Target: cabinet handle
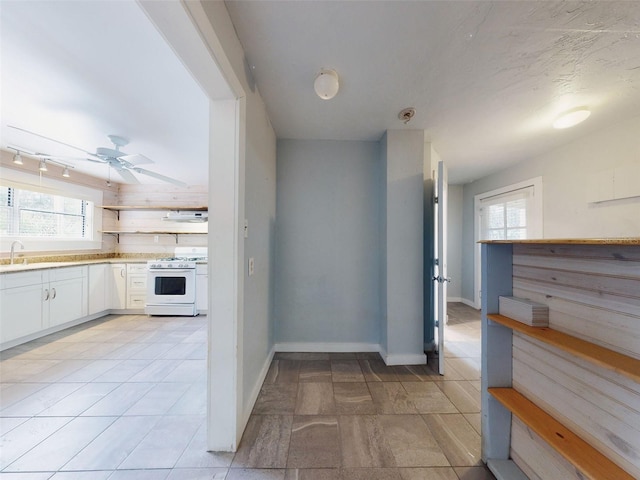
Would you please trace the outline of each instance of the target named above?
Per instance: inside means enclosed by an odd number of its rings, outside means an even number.
[[[48,301],[50,296],[49,290],[47,289],[45,289],[44,292],[45,296],[44,301]]]
[[[56,298],[56,289],[54,288],[50,289],[52,290],[52,294],[51,298],[52,300]]]

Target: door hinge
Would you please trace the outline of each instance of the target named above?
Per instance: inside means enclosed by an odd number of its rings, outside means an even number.
[[[439,259],[435,258],[437,259],[434,259],[434,265],[437,265],[435,266],[439,265]]]
[[[439,203],[439,199],[436,195],[436,197],[434,197],[434,203],[437,204]]]

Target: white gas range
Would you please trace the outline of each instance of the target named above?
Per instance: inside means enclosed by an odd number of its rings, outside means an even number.
[[[196,267],[197,261],[207,261],[207,247],[176,247],[173,257],[156,259],[147,262],[148,277],[147,282],[147,297],[145,309],[145,313],[149,315],[194,316],[198,314],[196,305]]]

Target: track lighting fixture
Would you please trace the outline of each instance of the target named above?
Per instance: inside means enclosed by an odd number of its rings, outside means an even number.
[[[68,166],[65,166],[63,170],[62,176],[66,178],[68,178],[70,177],[69,168]]]
[[[39,169],[41,172],[45,172],[48,171],[48,166],[47,168],[46,162],[43,158],[40,162]]]
[[[17,150],[16,153],[13,158],[13,163],[17,165],[23,165],[23,162],[22,157],[19,150]]]

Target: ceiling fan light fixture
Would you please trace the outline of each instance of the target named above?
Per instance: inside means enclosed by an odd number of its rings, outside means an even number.
[[[44,159],[40,161],[39,170],[40,171],[44,172],[48,171],[48,168]]]
[[[16,155],[15,153],[13,159],[13,163],[17,165],[23,165],[23,160],[21,156],[20,151],[17,151]]]
[[[577,107],[561,114],[554,120],[553,127],[556,129],[563,129],[572,127],[586,120],[591,114],[590,110],[586,107]]]
[[[314,89],[316,93],[321,99],[328,100],[334,98],[338,92],[339,88],[339,79],[338,75],[334,70],[328,69],[321,69],[320,73],[316,77],[314,83]]]

